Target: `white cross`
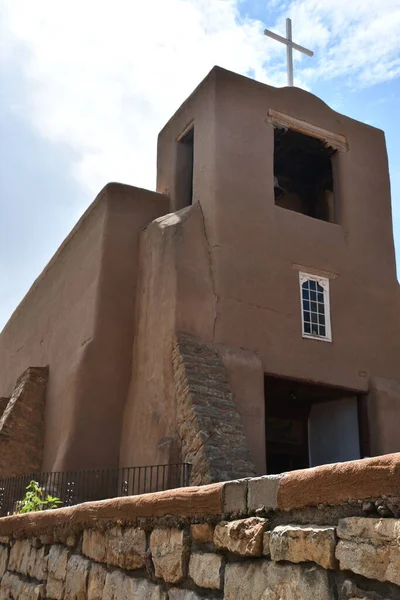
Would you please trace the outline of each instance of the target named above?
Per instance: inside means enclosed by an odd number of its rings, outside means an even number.
[[[286,45],[287,57],[287,70],[288,86],[293,86],[293,49],[297,50],[309,56],[313,56],[313,51],[307,49],[297,44],[292,41],[292,23],[290,18],[286,18],[286,38],[280,36],[266,29],[264,31],[265,35],[274,39]]]

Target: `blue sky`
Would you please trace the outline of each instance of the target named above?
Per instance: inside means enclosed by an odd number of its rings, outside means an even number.
[[[0,0],[0,329],[81,214],[108,181],[118,181],[151,189],[155,186],[155,154],[157,133],[182,101],[215,64],[245,74],[272,85],[285,85],[285,48],[262,35],[265,26],[284,35],[286,17],[293,18],[293,34],[295,41],[316,51],[313,59],[297,54],[295,61],[295,83],[319,96],[337,111],[383,129],[386,134],[391,176],[394,225],[398,260],[400,264],[400,47],[400,0],[298,0],[285,2],[248,0],[114,0]]]

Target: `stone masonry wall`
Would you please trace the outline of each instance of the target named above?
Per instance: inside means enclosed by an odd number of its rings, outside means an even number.
[[[41,470],[43,457],[44,419],[44,412],[48,371],[48,367],[29,367],[17,380],[15,390],[5,406],[0,418],[0,477],[7,477],[37,472]],[[4,406],[6,399],[1,398]]]
[[[276,477],[264,477],[85,504],[59,510],[0,518],[0,600],[11,600],[172,600],[400,600],[400,454],[314,469],[304,478],[304,472],[300,471]],[[290,489],[308,487],[311,479],[323,491],[330,475],[342,481],[340,500],[308,507],[295,502],[289,507]],[[353,499],[348,495],[359,482]]]
[[[198,485],[255,475],[255,469],[248,449],[240,416],[238,412],[228,383],[224,366],[221,358],[211,344],[201,344],[192,336],[182,333],[177,335],[173,353],[173,361],[177,408],[177,423],[181,446],[182,460],[192,464],[191,481],[193,485]]]

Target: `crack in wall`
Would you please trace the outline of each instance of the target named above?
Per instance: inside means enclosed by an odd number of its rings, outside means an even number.
[[[216,291],[216,283],[214,278],[213,265],[212,257],[211,248],[218,247],[218,245],[210,246],[208,239],[205,222],[203,211],[200,202],[198,204],[200,211],[203,227],[208,255],[209,259],[209,265],[210,275],[213,293],[215,301],[215,313],[213,326],[212,337],[212,343],[215,339],[215,333],[217,320],[220,313],[218,311],[219,297]]]

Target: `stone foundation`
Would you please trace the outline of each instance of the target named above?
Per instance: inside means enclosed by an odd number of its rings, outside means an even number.
[[[385,457],[341,464],[342,488],[331,504],[305,505],[299,501],[291,507],[287,495],[282,495],[288,484],[295,484],[298,492],[312,481],[322,487],[329,478],[329,467],[294,472],[276,477],[263,477],[84,504],[65,509],[0,518],[0,599],[106,600],[400,600],[400,454]],[[381,476],[386,482],[385,496],[377,496]],[[353,486],[358,480],[360,488],[354,499],[350,497]],[[345,472],[351,483],[346,485]],[[385,510],[388,517],[379,516]]]
[[[218,352],[212,344],[201,344],[192,336],[181,333],[176,336],[173,352],[173,363],[177,410],[177,424],[181,445],[182,461],[192,463],[191,480],[192,485],[198,485],[255,475],[256,471],[248,448],[242,421],[234,401],[227,379],[224,365]]]

